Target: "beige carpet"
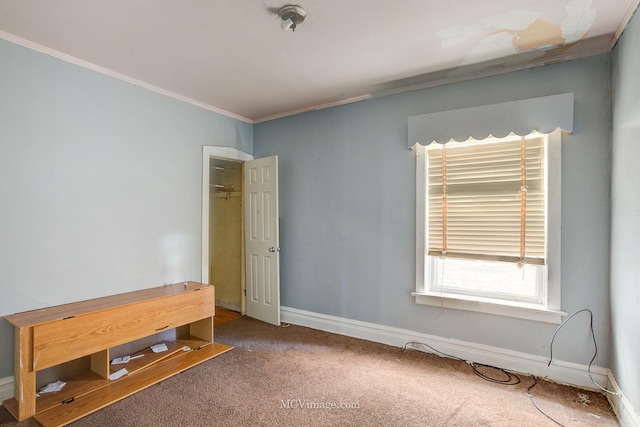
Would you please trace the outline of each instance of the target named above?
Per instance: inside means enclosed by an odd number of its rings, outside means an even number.
[[[73,426],[375,426],[558,426],[533,407],[526,390],[534,382],[530,376],[521,375],[522,382],[514,386],[499,385],[479,378],[466,363],[414,351],[402,351],[397,348],[296,326],[276,327],[244,317],[216,328],[216,340],[237,347],[231,351],[79,420]],[[531,392],[540,408],[564,426],[614,426],[618,424],[605,397],[600,394],[541,381]],[[16,424],[4,408],[0,412],[0,426],[26,426],[37,425],[31,420]]]

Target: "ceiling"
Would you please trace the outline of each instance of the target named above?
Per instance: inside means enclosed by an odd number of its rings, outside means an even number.
[[[640,0],[469,0],[298,0],[309,16],[294,32],[281,30],[277,11],[287,0],[0,0],[0,37],[212,110],[252,123],[411,89],[426,87],[572,59],[610,51],[638,5]]]

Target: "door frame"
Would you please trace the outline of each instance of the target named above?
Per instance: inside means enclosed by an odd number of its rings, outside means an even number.
[[[201,275],[201,283],[209,284],[210,227],[210,196],[210,159],[214,158],[231,161],[242,162],[255,159],[252,155],[231,147],[217,146],[203,146],[202,179],[202,218]],[[245,284],[244,275],[245,268],[243,267],[241,277],[241,314],[245,315],[246,307],[244,293]],[[242,243],[243,252],[241,257],[244,265],[244,216],[241,220],[242,234]]]

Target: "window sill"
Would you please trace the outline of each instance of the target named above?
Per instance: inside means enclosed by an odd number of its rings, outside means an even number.
[[[487,298],[450,294],[423,292],[413,292],[412,294],[416,299],[417,304],[483,313],[523,319],[549,323],[560,324],[563,318],[568,314],[562,311],[549,309],[541,305],[511,301],[504,301]]]

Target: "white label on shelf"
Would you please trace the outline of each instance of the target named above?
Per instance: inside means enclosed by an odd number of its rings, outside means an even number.
[[[153,345],[149,348],[155,353],[158,353],[166,351],[168,351],[168,348],[166,344],[164,343],[161,343]]]
[[[114,380],[118,379],[128,374],[128,372],[125,367],[109,375],[109,379],[113,381]]]
[[[65,382],[61,381],[56,381],[51,383],[50,383],[40,389],[39,394],[43,394],[47,393],[56,392],[62,389],[66,384]]]
[[[117,358],[116,358],[111,361],[111,363],[112,365],[128,363],[131,358],[130,356],[125,356]]]
[[[138,354],[140,355],[132,356],[125,356],[117,358],[114,358],[111,362],[112,365],[120,364],[124,364],[129,362],[131,360],[142,357],[145,355],[143,354]]]

